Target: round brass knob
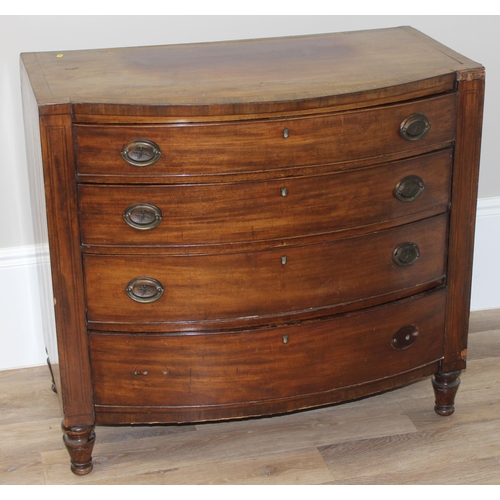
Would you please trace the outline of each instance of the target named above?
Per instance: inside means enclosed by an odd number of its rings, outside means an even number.
[[[411,115],[404,119],[400,126],[400,133],[403,138],[410,141],[415,141],[420,139],[425,136],[430,129],[430,123],[426,116],[420,113],[416,113]]]
[[[411,175],[404,178],[399,181],[396,185],[394,191],[394,196],[401,201],[405,202],[409,202],[413,201],[421,195],[425,188],[424,183],[421,178],[415,175]]]
[[[123,146],[121,153],[122,158],[128,163],[135,166],[144,167],[154,164],[161,157],[161,149],[153,142],[146,139],[134,139]]]
[[[140,230],[147,230],[152,229],[158,226],[162,220],[162,213],[160,209],[154,205],[146,203],[136,203],[127,207],[123,214],[123,218],[130,227]]]
[[[393,261],[399,266],[403,267],[412,265],[418,260],[420,256],[420,252],[419,247],[414,243],[410,242],[406,242],[399,245],[393,252]]]
[[[130,298],[135,301],[141,303],[149,303],[157,301],[162,296],[164,291],[163,286],[158,280],[150,277],[136,277],[128,283],[125,291]]]

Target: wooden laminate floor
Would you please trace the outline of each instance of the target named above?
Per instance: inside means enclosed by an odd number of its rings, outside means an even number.
[[[299,484],[500,484],[500,310],[472,313],[468,368],[461,376],[462,382],[456,401],[456,413],[450,417],[438,417],[433,410],[433,393],[429,379],[389,392],[350,403],[277,417],[196,425],[135,427],[98,427],[94,456],[94,470],[89,476],[77,477],[70,472],[68,455],[62,443],[61,420],[57,397],[51,390],[49,373],[46,366],[0,372],[0,484],[32,485],[37,484],[245,484],[278,485]]]

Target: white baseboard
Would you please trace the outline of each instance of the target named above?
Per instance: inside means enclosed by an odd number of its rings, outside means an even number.
[[[35,246],[5,248],[0,250],[0,370],[5,370],[46,364],[45,348],[43,339],[40,307],[38,293],[35,251]],[[500,197],[483,199],[478,201],[471,307],[472,311],[500,308],[500,293],[498,283],[500,283],[500,213]]]
[[[29,246],[0,248],[0,269],[20,267],[35,265],[36,263],[35,245],[27,245]]]
[[[38,292],[35,251],[35,245],[15,247],[0,249],[0,370],[5,370],[40,365],[46,363],[46,357],[42,331],[41,316]]]
[[[500,281],[500,197],[478,199],[477,211],[472,289],[471,310],[475,311],[500,308],[500,291],[498,285]]]

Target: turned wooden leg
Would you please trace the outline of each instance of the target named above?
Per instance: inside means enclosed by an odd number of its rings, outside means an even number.
[[[74,474],[79,475],[85,475],[91,472],[93,467],[92,460],[92,452],[95,439],[94,426],[89,426],[73,427],[67,428],[62,423],[62,428],[64,432],[63,441],[69,453],[71,461],[71,469]]]
[[[460,384],[460,380],[459,376],[462,371],[452,371],[454,372],[442,373],[436,373],[432,380],[432,382],[435,394],[435,411],[439,416],[448,416],[454,413],[454,400]]]

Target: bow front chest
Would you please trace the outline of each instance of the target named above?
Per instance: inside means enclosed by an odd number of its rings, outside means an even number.
[[[181,423],[276,414],[359,398],[433,375],[437,414],[451,415],[460,372],[465,366],[485,69],[409,27],[370,31],[215,43],[22,54],[22,80],[32,204],[39,255],[40,290],[49,363],[62,408],[64,437],[76,475],[91,471],[95,425]]]

